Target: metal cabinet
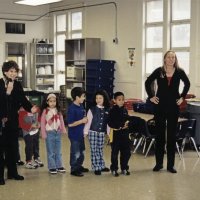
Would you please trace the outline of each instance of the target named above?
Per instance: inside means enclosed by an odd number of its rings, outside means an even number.
[[[85,89],[86,83],[86,68],[87,60],[90,59],[100,59],[100,47],[101,43],[100,38],[82,38],[80,39],[69,39],[65,40],[65,74],[66,96],[67,98],[71,98],[71,89],[76,86],[84,87]]]
[[[55,79],[54,81],[55,76],[54,57],[54,44],[50,43],[32,43],[31,46],[31,89],[42,91],[54,90],[55,86]]]

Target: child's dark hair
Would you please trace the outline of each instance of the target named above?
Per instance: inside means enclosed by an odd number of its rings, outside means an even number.
[[[71,96],[73,100],[76,100],[76,97],[81,97],[81,95],[86,93],[84,89],[81,87],[74,87],[71,91]]]
[[[57,95],[53,93],[49,93],[44,96],[40,111],[40,114],[42,114],[43,110],[47,108],[48,106],[49,108],[48,101],[51,96],[52,97],[56,97],[56,107],[58,112],[60,112],[60,110],[59,99]]]
[[[114,92],[114,99],[115,99],[119,96],[124,96],[124,93],[120,92],[116,92],[115,94]]]
[[[103,99],[103,105],[105,108],[109,108],[110,106],[110,102],[108,101],[110,101],[108,93],[104,90],[100,90],[96,92],[94,96],[93,103],[94,105],[98,104],[96,102],[96,96],[99,95],[103,96],[104,101]]]

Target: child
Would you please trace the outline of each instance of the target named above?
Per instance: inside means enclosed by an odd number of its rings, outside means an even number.
[[[117,171],[118,169],[118,156],[120,150],[120,157],[121,173],[124,175],[130,175],[128,163],[129,159],[131,155],[130,150],[129,132],[128,129],[128,120],[129,118],[127,110],[124,107],[124,94],[121,92],[116,92],[114,95],[114,101],[115,105],[111,108],[108,119],[108,125],[109,125],[111,129],[110,133],[111,153],[111,166],[110,168],[114,177],[120,176],[119,175]]]
[[[36,169],[39,165],[39,167],[43,167],[43,164],[41,160],[40,161],[39,150],[39,130],[40,126],[39,121],[39,108],[38,108],[36,113],[33,114],[29,112],[25,111],[23,107],[21,107],[19,111],[19,125],[22,130],[25,143],[25,147],[26,163],[25,167],[29,169]],[[34,156],[34,161],[32,160],[32,156]]]
[[[61,143],[61,133],[66,134],[66,129],[64,123],[63,117],[60,111],[58,100],[56,95],[52,93],[49,93],[46,98],[44,98],[42,107],[41,112],[41,132],[42,138],[44,138],[46,142],[47,156],[48,163],[48,167],[50,174],[57,174],[57,172],[64,173],[66,171],[62,164]]]
[[[94,103],[95,101],[95,106],[90,108],[88,111],[87,115],[88,121],[85,126],[84,131],[84,136],[89,135],[89,140],[91,152],[91,158],[92,168],[94,171],[95,175],[101,175],[101,172],[110,172],[109,168],[105,167],[105,163],[103,157],[103,151],[105,134],[107,127],[108,113],[110,105],[109,100],[109,98],[107,92],[103,90],[102,90],[95,92],[95,96]]]
[[[85,147],[84,138],[83,134],[84,124],[87,123],[87,117],[85,117],[85,112],[84,108],[82,104],[84,102],[85,98],[85,92],[83,88],[79,87],[74,87],[71,91],[71,96],[73,100],[73,102],[69,107],[67,115],[68,117],[68,136],[71,143],[70,152],[70,157],[71,175],[81,177],[83,176],[83,172],[88,172],[89,170],[88,169],[83,167],[82,165],[84,160],[84,153]]]

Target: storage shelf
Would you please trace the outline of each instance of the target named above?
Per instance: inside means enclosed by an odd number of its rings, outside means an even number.
[[[42,77],[49,76],[54,76],[54,74],[36,74],[37,77],[41,77],[42,75]]]
[[[54,63],[50,62],[52,63],[48,63],[44,62],[46,63],[35,63],[35,65],[54,65]]]
[[[45,91],[45,90],[49,91],[49,88],[53,88],[54,89],[55,82],[54,79],[55,75],[54,56],[54,45],[51,43],[32,43],[31,46],[31,89],[35,90],[36,89],[42,91],[42,90]],[[47,79],[51,80],[50,81],[49,83]]]
[[[65,81],[67,88],[68,86],[68,91],[66,95],[67,98],[71,98],[70,93],[71,88],[72,88],[80,84],[81,85],[83,86],[80,86],[85,88],[86,80],[86,70],[87,60],[90,59],[100,59],[100,52],[101,42],[100,38],[83,38],[79,39],[69,39],[65,40]],[[80,79],[75,80],[76,77]],[[80,69],[81,70],[83,71],[81,73]]]
[[[54,83],[47,83],[43,84],[36,84],[36,86],[45,86],[54,85]]]

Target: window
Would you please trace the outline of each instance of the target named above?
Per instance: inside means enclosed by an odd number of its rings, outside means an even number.
[[[167,50],[171,49],[175,51],[177,55],[180,66],[184,69],[187,74],[189,74],[190,47],[190,32],[191,0],[145,0],[145,70],[146,76],[159,66],[163,65],[163,55]]]
[[[55,15],[55,39],[56,59],[55,59],[57,71],[56,76],[56,86],[59,90],[60,85],[65,85],[65,72],[64,74],[65,68],[65,39],[76,38],[82,38],[82,13],[81,11],[78,11],[74,12],[68,12],[64,14],[61,14]]]

